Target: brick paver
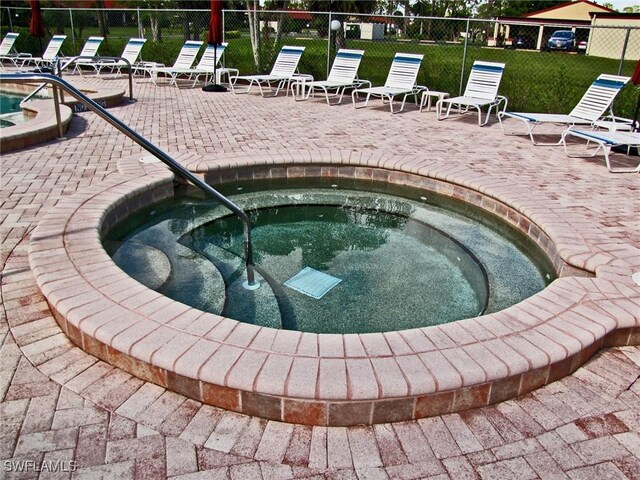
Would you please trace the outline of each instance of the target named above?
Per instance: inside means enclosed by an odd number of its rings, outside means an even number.
[[[2,284],[0,318],[0,461],[5,478],[266,478],[637,478],[640,470],[640,348],[627,346],[601,351],[572,375],[519,398],[481,409],[411,422],[360,427],[309,427],[262,420],[206,406],[143,381],[96,360],[75,347],[62,334],[37,287],[27,260],[28,236],[45,213],[69,196],[116,176],[120,158],[146,154],[91,113],[74,118],[66,139],[3,155],[0,200]],[[533,149],[526,140],[503,137],[495,125],[480,129],[470,120],[435,121],[433,114],[409,111],[392,117],[386,110],[376,108],[354,111],[349,104],[332,108],[319,101],[294,103],[290,98],[269,99],[160,87],[142,81],[136,83],[136,103],[113,108],[112,112],[166,151],[176,155],[188,149],[195,164],[199,155],[259,155],[300,154],[324,150],[338,161],[345,152],[354,152],[375,161],[391,155],[401,156],[425,169],[434,163],[450,162],[452,170],[491,175],[540,195],[540,209],[553,209],[590,243],[592,252],[574,252],[574,262],[608,269],[609,275],[618,275],[615,264],[604,266],[603,253],[638,247],[640,223],[637,176],[610,176],[599,160],[567,159],[559,149]],[[630,299],[609,305],[617,318],[638,317],[638,289],[628,287],[619,293]],[[364,349],[384,355],[388,347],[396,353],[411,347],[396,334],[387,334],[387,344],[345,345],[347,349]],[[289,339],[255,337],[248,340],[287,352],[293,347],[313,349],[319,346]],[[517,353],[546,354],[533,345],[504,341]],[[71,79],[80,84],[124,86],[125,80]],[[34,466],[56,465],[56,461],[76,472],[35,472]],[[425,357],[427,367],[456,366],[432,354]],[[291,372],[320,371],[323,365],[294,365]],[[584,324],[602,305],[577,311]],[[270,368],[271,362],[246,358],[247,364]],[[508,318],[504,323],[485,326],[489,330],[509,328]],[[395,365],[379,363],[373,369],[396,369]],[[50,279],[64,282],[64,269]],[[638,270],[640,259],[626,253]],[[578,287],[565,296],[583,296]],[[303,380],[289,389],[306,389]],[[468,334],[478,339],[481,327]],[[360,392],[371,387],[364,384],[355,386]],[[562,225],[543,226],[560,232]],[[417,365],[406,369],[420,375]],[[478,375],[491,374],[486,365]],[[346,368],[364,368],[355,362]],[[16,468],[32,469],[18,474]],[[499,359],[501,354],[486,346]]]

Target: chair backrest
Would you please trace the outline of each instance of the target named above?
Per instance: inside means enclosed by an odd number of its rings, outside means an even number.
[[[306,47],[290,46],[283,46],[275,62],[270,74],[274,76],[287,78],[291,77],[295,74],[299,61]]]
[[[66,35],[54,35],[51,39],[45,51],[42,56],[43,60],[51,61],[59,54],[61,47],[63,43],[67,37]]]
[[[82,50],[79,55],[82,56],[97,56],[97,51],[99,47],[104,39],[104,37],[89,37],[85,43]]]
[[[8,32],[5,36],[2,41],[0,45],[0,55],[5,56],[10,54],[16,40],[19,35],[19,33]]]
[[[363,50],[340,49],[337,53],[327,79],[328,82],[345,83],[353,83],[357,75],[358,69],[364,54]]]
[[[141,38],[131,38],[125,47],[121,56],[123,58],[127,60],[132,64],[136,62],[147,39]]]
[[[208,45],[203,54],[199,62],[196,67],[197,70],[213,70],[216,64],[220,62],[220,59],[229,43],[224,42],[216,48],[212,45]]]
[[[191,68],[194,62],[203,43],[202,41],[186,41],[180,51],[174,63],[173,68]]]
[[[591,85],[578,103],[570,113],[571,116],[584,119],[591,121],[595,121],[602,116],[610,106],[619,92],[630,79],[630,77],[625,77],[603,74],[601,74]]]
[[[475,61],[472,67],[463,96],[493,101],[497,97],[499,88],[505,67],[505,63],[500,63],[479,61]]]
[[[417,77],[424,55],[420,54],[396,53],[391,66],[384,87],[399,88],[407,90],[412,90],[415,86]]]

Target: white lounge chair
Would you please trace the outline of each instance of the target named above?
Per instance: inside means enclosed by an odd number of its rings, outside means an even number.
[[[479,61],[475,61],[472,66],[465,90],[462,96],[440,99],[436,104],[436,108],[438,121],[449,117],[452,107],[456,106],[460,113],[466,113],[472,108],[476,110],[478,114],[478,122],[479,126],[483,126],[487,124],[492,110],[495,106],[496,112],[500,112],[500,105],[504,102],[503,110],[507,108],[507,98],[498,94],[498,91],[505,67],[505,63],[500,63]],[[482,114],[482,108],[488,107],[486,116],[483,121]],[[443,116],[443,106],[447,106],[446,111]]]
[[[167,67],[154,69],[158,73],[163,73],[171,77],[170,84],[177,85],[177,76],[188,76],[188,79],[193,81],[192,87],[196,85],[200,76],[205,75],[205,83],[209,82],[215,71],[216,78],[216,83],[220,83],[222,76],[226,75],[230,77],[233,74],[237,75],[240,72],[236,69],[218,66],[222,56],[228,45],[226,42],[216,47],[212,45],[207,46],[198,64],[192,68],[179,68]]]
[[[11,61],[16,68],[18,66],[18,62],[22,63],[26,58],[31,57],[31,54],[24,53],[18,53],[14,46],[16,40],[20,33],[8,32],[5,36],[0,44],[0,63],[7,61]]]
[[[609,156],[613,147],[627,147],[627,154],[633,146],[635,148],[640,148],[640,133],[635,132],[617,131],[594,131],[574,130],[572,126],[562,132],[561,141],[564,146],[566,154],[570,157],[583,157],[586,155],[574,154],[570,154],[567,145],[566,137],[571,136],[576,137],[587,141],[587,148],[590,142],[594,142],[598,146],[586,157],[593,157],[602,149],[607,167],[609,172],[614,173],[640,173],[640,163],[634,168],[612,168]]]
[[[120,57],[127,60],[130,63],[128,64],[123,60],[102,59],[97,56],[95,61],[85,64],[93,67],[97,75],[100,75],[103,69],[109,69],[110,73],[117,72],[115,73],[120,74],[122,68],[127,68],[130,64],[133,71],[135,71],[138,67],[142,68],[146,65],[143,61],[141,65],[138,61],[141,51],[147,39],[142,38],[131,38],[125,46]],[[85,65],[83,62],[81,65]]]
[[[231,77],[231,88],[234,93],[248,93],[251,89],[253,85],[257,85],[261,95],[264,96],[264,92],[262,86],[265,85],[272,89],[275,82],[277,85],[274,96],[278,95],[279,91],[286,85],[288,86],[295,76],[300,59],[306,47],[290,46],[283,46],[278,55],[270,73],[265,75],[254,75],[242,76],[236,75]],[[235,87],[238,80],[247,81],[248,85],[247,89],[242,91],[237,91]]]
[[[142,69],[149,73],[154,84],[159,80],[159,73],[168,74],[173,70],[186,69],[191,69],[203,44],[203,41],[190,41],[185,42],[180,51],[172,67],[168,67],[162,64],[149,65]],[[168,78],[171,84],[174,77],[170,75],[167,75],[163,78]]]
[[[86,41],[81,52],[80,52],[78,56],[81,57],[96,57],[98,49],[105,37],[89,37]],[[88,61],[89,59],[85,58],[83,62],[79,60],[74,64],[74,68],[72,73],[78,72],[82,73],[82,71],[79,67],[78,61],[83,63]],[[70,62],[72,58],[65,58],[64,61]]]
[[[321,80],[301,83],[303,90],[300,96],[295,100],[307,100],[316,90],[320,90],[324,93],[327,103],[331,105],[329,97],[330,93],[338,97],[336,104],[340,104],[344,93],[347,88],[357,88],[366,85],[371,86],[371,82],[357,79],[357,72],[364,54],[364,50],[340,49],[337,53],[328,76],[326,80]]]
[[[602,118],[606,111],[611,110],[614,99],[621,89],[631,78],[625,77],[601,74],[592,84],[572,111],[568,114],[525,113],[504,111],[499,113],[498,117],[503,131],[506,135],[516,135],[516,133],[505,131],[503,123],[504,117],[509,117],[523,122],[527,128],[527,132],[534,145],[559,145],[562,141],[562,137],[557,143],[541,143],[536,141],[533,134],[536,127],[542,124],[557,124],[567,126],[577,125],[590,126]]]
[[[26,57],[23,61],[21,67],[22,68],[33,63],[37,66],[50,63],[61,53],[61,47],[63,43],[67,37],[66,35],[54,35],[49,42],[48,45],[43,54],[42,57]]]
[[[424,55],[420,54],[396,53],[391,66],[386,80],[384,86],[361,88],[354,89],[352,92],[352,100],[355,108],[362,108],[366,107],[371,96],[378,97],[384,101],[388,99],[391,113],[398,113],[393,111],[393,101],[396,96],[403,95],[402,103],[399,112],[403,110],[406,100],[408,96],[414,96],[417,104],[417,96],[421,89],[416,83],[417,77]],[[356,100],[357,96],[362,93],[366,94],[365,103],[359,106]]]

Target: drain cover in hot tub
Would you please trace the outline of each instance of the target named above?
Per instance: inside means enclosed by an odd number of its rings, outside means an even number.
[[[341,279],[332,276],[309,267],[306,267],[283,284],[299,292],[316,299],[320,299],[331,289],[341,282]]]

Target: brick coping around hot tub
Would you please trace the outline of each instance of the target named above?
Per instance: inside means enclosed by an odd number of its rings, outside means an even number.
[[[534,239],[551,257],[561,277],[543,291],[518,304],[496,313],[439,326],[385,333],[337,335],[305,333],[260,327],[202,312],[158,294],[130,278],[114,264],[101,245],[101,234],[110,226],[145,205],[173,195],[173,176],[162,167],[141,164],[135,159],[126,159],[119,164],[121,173],[60,202],[40,223],[30,239],[29,260],[37,281],[63,331],[83,350],[136,376],[202,402],[238,412],[291,423],[340,426],[408,420],[484,406],[519,396],[570,374],[602,347],[640,343],[640,291],[630,277],[638,268],[638,249],[590,237],[588,242],[537,193],[533,195],[506,181],[405,156],[383,158],[375,152],[324,151],[202,159],[184,155],[177,160],[208,179],[284,176],[325,176],[371,178],[409,184],[419,182],[425,188],[470,201],[501,216]]]
[[[25,115],[29,117],[28,121],[0,129],[0,152],[5,153],[39,144],[59,137],[59,133],[54,104],[52,99],[35,99],[26,103],[22,108]],[[125,92],[120,89],[102,89],[98,91],[86,92],[89,97],[105,107],[111,107],[120,104],[123,100]],[[66,132],[74,112],[80,104],[67,94],[65,103],[60,105],[61,122],[63,127],[63,133]],[[12,84],[4,82],[2,86],[3,90],[13,93],[31,93],[38,85]]]

